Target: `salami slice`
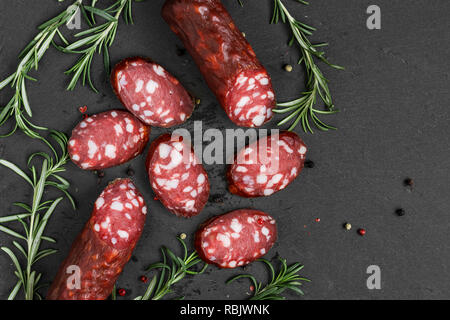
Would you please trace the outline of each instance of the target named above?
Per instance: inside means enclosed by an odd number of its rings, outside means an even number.
[[[114,285],[124,266],[129,260],[143,229],[147,212],[147,208],[143,198],[130,179],[118,179],[107,186],[95,202],[91,217],[72,245],[69,254],[62,264],[47,294],[47,299],[54,300],[102,300],[107,298],[112,292]]]
[[[227,171],[227,178],[230,192],[241,196],[248,197],[270,196],[272,194],[283,189],[293,181],[299,174],[303,168],[307,149],[304,143],[294,132],[283,131],[279,134],[261,138],[239,151],[235,158],[234,163],[230,165]]]
[[[124,59],[116,65],[111,74],[111,82],[116,95],[127,109],[146,124],[159,127],[171,127],[185,122],[192,114],[194,107],[194,100],[185,89],[178,80],[159,65],[147,59],[137,57]]]
[[[214,264],[222,268],[233,268],[246,265],[266,254],[276,241],[277,235],[276,221],[269,215],[261,211],[249,209],[240,209],[213,218],[205,222],[197,231],[195,237],[195,247],[197,252],[202,259],[209,264]]]
[[[122,164],[130,160],[138,155],[144,150],[149,138],[150,128],[142,123],[129,112],[117,110],[113,110],[93,115],[83,120],[73,129],[71,138],[68,143],[68,149],[71,160],[79,167],[86,170],[94,170],[103,169]]]
[[[146,166],[151,186],[157,197],[168,210],[177,215],[188,218],[199,214],[205,205],[209,197],[209,189],[210,191],[208,176],[202,165],[198,160],[191,145],[187,145],[187,143],[182,141],[182,137],[172,136],[169,134],[164,134],[152,142],[146,161]]]
[[[252,48],[235,25],[231,17],[222,4],[220,0],[166,0],[162,10],[162,16],[172,29],[181,39],[202,73],[209,87],[214,93],[230,119],[237,125],[247,127],[257,127],[262,125],[272,118],[272,110],[275,106],[275,98],[270,77],[265,69],[258,60]]]

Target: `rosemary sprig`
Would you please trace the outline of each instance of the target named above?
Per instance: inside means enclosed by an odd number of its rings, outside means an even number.
[[[31,205],[19,202],[13,204],[26,212],[3,217],[0,217],[0,231],[12,236],[23,242],[25,247],[17,241],[13,241],[13,245],[23,256],[26,261],[25,265],[22,266],[19,259],[11,249],[5,246],[0,248],[10,257],[16,269],[14,273],[18,279],[8,298],[10,300],[14,299],[21,288],[24,290],[24,296],[26,300],[40,299],[42,298],[37,291],[42,286],[38,284],[42,274],[32,269],[36,262],[43,258],[58,251],[50,248],[41,250],[41,243],[44,241],[55,243],[56,241],[50,237],[44,236],[44,232],[49,219],[54,212],[56,207],[63,198],[63,196],[53,200],[43,200],[44,191],[48,187],[54,187],[61,191],[69,200],[75,209],[75,205],[73,200],[68,192],[69,182],[58,174],[65,171],[64,166],[69,158],[67,151],[67,137],[62,133],[55,131],[51,131],[50,135],[57,143],[62,151],[60,155],[53,149],[53,156],[43,152],[34,153],[28,159],[28,166],[31,173],[29,176],[22,170],[14,164],[6,160],[0,159],[0,164],[10,169],[26,181],[33,188],[33,197]],[[24,230],[24,235],[2,225],[14,221],[19,222],[22,226]],[[31,164],[33,159],[40,157],[43,159],[42,166],[39,177],[36,167]]]
[[[39,32],[34,38],[22,51],[19,55],[20,62],[17,67],[15,72],[4,80],[0,82],[0,91],[8,85],[13,88],[14,94],[6,106],[2,107],[0,113],[0,128],[9,119],[14,116],[15,120],[15,124],[12,130],[8,133],[0,136],[5,137],[12,135],[19,127],[27,136],[34,138],[38,138],[44,141],[47,145],[51,146],[36,130],[47,130],[47,128],[35,125],[25,116],[32,117],[32,112],[26,88],[26,80],[38,81],[29,75],[30,71],[34,68],[37,71],[39,62],[48,48],[56,34],[60,34],[59,28],[73,19],[77,13],[78,7],[79,9],[83,0],[78,0],[58,15],[39,26]]]
[[[291,121],[293,121],[288,130],[293,130],[300,122],[304,131],[313,133],[310,123],[311,120],[318,129],[325,131],[336,128],[326,124],[319,119],[318,114],[328,115],[338,112],[333,104],[331,94],[328,87],[328,81],[324,76],[314,60],[316,58],[330,66],[337,69],[344,69],[343,67],[332,64],[325,58],[325,52],[316,49],[327,45],[327,43],[313,45],[308,38],[316,29],[297,20],[291,15],[284,5],[281,0],[274,0],[274,9],[271,23],[278,23],[280,19],[285,23],[288,23],[293,34],[292,38],[289,43],[291,45],[296,41],[300,48],[301,52],[301,57],[297,64],[304,64],[307,72],[306,90],[300,98],[287,102],[277,104],[278,108],[273,111],[280,114],[289,113],[278,125],[283,125]],[[325,105],[326,110],[317,109],[315,106],[319,97]],[[307,6],[308,2],[300,0],[295,0]]]
[[[245,278],[250,279],[254,286],[254,294],[249,300],[283,300],[286,298],[281,295],[287,289],[291,290],[303,296],[303,292],[299,287],[303,284],[299,281],[311,281],[301,277],[297,274],[304,268],[298,262],[288,267],[285,259],[279,258],[281,264],[281,268],[278,274],[276,276],[274,268],[268,260],[262,258],[257,260],[266,264],[270,270],[271,276],[271,281],[263,287],[263,283],[258,283],[254,276],[247,274],[239,275],[229,279],[226,283],[228,284],[238,279]]]
[[[112,5],[105,9],[100,9],[95,7],[97,0],[92,0],[91,6],[83,6],[84,10],[90,13],[90,19],[86,14],[84,16],[91,28],[75,34],[75,37],[80,39],[70,44],[60,33],[59,35],[65,46],[60,46],[53,42],[54,46],[62,52],[76,54],[80,54],[80,57],[74,65],[64,73],[68,75],[74,74],[67,88],[69,90],[73,90],[80,79],[84,86],[87,82],[92,90],[97,93],[98,92],[93,83],[91,77],[91,66],[95,52],[103,53],[103,57],[105,69],[108,75],[110,72],[110,65],[109,48],[113,44],[116,35],[120,17],[122,14],[126,24],[133,23],[132,12],[132,4],[133,0],[118,0]],[[95,16],[101,17],[106,21],[102,24],[96,25]]]
[[[194,271],[193,267],[202,262],[195,251],[188,255],[188,251],[185,243],[181,238],[177,238],[180,242],[183,248],[184,253],[183,258],[177,257],[172,251],[165,247],[161,248],[161,250],[163,257],[163,262],[156,263],[149,266],[147,272],[156,269],[160,269],[159,280],[158,279],[158,274],[153,277],[144,295],[135,298],[135,300],[159,300],[167,294],[172,292],[172,286],[183,279],[187,275],[195,275],[203,273],[206,269],[208,265],[206,264],[198,271]],[[168,257],[171,262],[166,262]]]

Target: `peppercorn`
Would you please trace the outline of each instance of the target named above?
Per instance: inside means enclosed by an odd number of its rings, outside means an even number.
[[[102,178],[106,175],[105,174],[103,171],[99,170],[98,172],[97,170],[97,174],[98,178]]]
[[[291,72],[293,69],[292,65],[288,64],[287,63],[284,67],[284,70],[288,72]]]
[[[129,176],[134,176],[135,172],[132,168],[128,168],[127,172],[125,173]]]
[[[404,185],[407,186],[411,187],[415,184],[414,183],[413,179],[409,178],[406,178],[404,181]]]
[[[245,32],[242,32],[243,37],[247,37],[246,36]]]
[[[195,102],[198,106],[201,102],[201,99],[200,98],[196,98],[195,101]]]
[[[403,216],[407,213],[406,212],[403,208],[400,208],[396,209],[395,213],[399,216]]]
[[[125,296],[126,294],[126,290],[122,288],[119,288],[117,292],[119,296]]]
[[[180,235],[180,239],[184,240],[185,238],[186,240],[187,235],[185,233],[181,233]]]
[[[362,228],[360,228],[359,230],[358,228],[358,233],[362,236],[364,236],[366,234],[366,230]]]
[[[312,160],[306,160],[304,164],[304,167],[309,168],[314,168],[315,164]]]
[[[352,226],[350,223],[346,223],[345,222],[344,227],[346,230],[351,230]]]
[[[144,283],[147,283],[148,279],[145,275],[143,275],[140,277],[140,281]]]

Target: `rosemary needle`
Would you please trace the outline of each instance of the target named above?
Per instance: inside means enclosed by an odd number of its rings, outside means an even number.
[[[285,259],[279,258],[281,264],[281,268],[278,274],[276,276],[275,270],[271,263],[267,260],[262,258],[257,260],[266,264],[270,270],[271,278],[270,282],[263,287],[263,283],[258,283],[256,279],[253,275],[245,274],[236,276],[227,281],[227,284],[242,278],[246,278],[250,279],[254,286],[254,294],[249,300],[283,300],[286,298],[281,295],[285,290],[290,290],[295,292],[300,295],[303,295],[303,291],[299,288],[302,284],[302,281],[311,281],[298,275],[298,274],[304,267],[298,263],[288,266]]]
[[[326,124],[319,119],[318,114],[333,114],[337,112],[333,103],[327,80],[323,75],[321,71],[314,61],[315,58],[336,69],[343,69],[343,67],[332,64],[325,58],[325,53],[316,48],[328,45],[325,43],[315,45],[310,42],[308,38],[315,29],[295,19],[286,8],[281,0],[274,0],[274,9],[271,23],[277,23],[281,19],[284,23],[288,23],[293,34],[291,41],[289,43],[291,46],[295,41],[299,45],[301,52],[301,57],[297,64],[304,63],[307,73],[306,90],[299,99],[277,104],[278,108],[273,111],[277,113],[290,113],[277,125],[283,125],[289,122],[292,122],[288,130],[293,130],[300,122],[304,131],[313,133],[310,121],[320,130],[325,131],[336,128]],[[315,106],[320,98],[325,105],[326,110],[317,109]],[[307,1],[297,0],[297,2],[307,5]]]
[[[94,92],[98,92],[93,83],[91,77],[91,66],[95,52],[103,53],[103,59],[106,72],[110,74],[110,65],[109,48],[113,43],[115,39],[119,22],[119,19],[122,15],[126,23],[133,23],[132,12],[132,4],[133,0],[118,0],[112,5],[105,9],[100,9],[95,6],[97,1],[93,0],[90,6],[82,6],[84,11],[90,13],[90,19],[86,13],[84,16],[90,27],[90,28],[76,34],[75,37],[80,39],[70,44],[67,41],[63,36],[59,34],[61,39],[66,45],[65,47],[58,45],[54,42],[53,43],[56,48],[65,53],[80,54],[79,58],[73,66],[64,73],[68,75],[73,75],[67,89],[72,91],[80,80],[84,86],[87,82]],[[102,24],[96,25],[95,15],[105,20]]]
[[[44,193],[48,187],[55,187],[65,195],[70,201],[75,209],[74,201],[68,192],[69,184],[70,183],[59,174],[65,171],[64,166],[69,158],[67,151],[67,137],[62,133],[55,131],[51,131],[50,135],[56,141],[60,148],[60,155],[53,149],[53,156],[43,152],[34,153],[28,159],[28,164],[31,175],[28,175],[16,165],[6,160],[0,159],[0,165],[8,168],[18,175],[32,187],[33,191],[33,196],[31,205],[24,203],[17,202],[13,204],[26,212],[3,217],[0,217],[0,231],[18,239],[12,242],[14,246],[23,256],[26,262],[25,266],[21,265],[18,258],[11,248],[3,246],[0,249],[8,255],[12,261],[16,270],[14,273],[18,279],[8,298],[10,300],[14,299],[22,287],[24,294],[25,300],[42,299],[37,290],[42,286],[38,284],[42,274],[36,272],[33,268],[36,262],[47,256],[57,252],[57,250],[50,248],[40,250],[41,244],[44,241],[55,243],[54,239],[45,236],[44,233],[48,221],[63,197],[52,200],[43,201]],[[24,230],[24,235],[2,225],[11,222],[19,222],[22,226]],[[30,163],[37,157],[43,158],[41,169],[39,176],[36,167]]]
[[[158,269],[161,270],[159,274],[153,277],[144,295],[135,298],[135,300],[160,300],[167,294],[172,292],[172,286],[182,280],[187,275],[195,275],[203,273],[209,265],[205,263],[203,267],[198,271],[193,270],[193,267],[202,262],[195,251],[188,255],[187,246],[181,238],[177,237],[183,248],[184,253],[182,257],[177,257],[172,251],[165,247],[164,246],[161,250],[163,257],[163,261],[158,263],[153,264],[148,267],[147,271]]]
[[[58,15],[44,23],[38,27],[39,31],[32,41],[23,49],[19,56],[20,61],[14,73],[0,82],[0,91],[8,85],[13,88],[14,94],[6,106],[0,108],[0,127],[4,125],[12,116],[15,120],[15,124],[12,130],[8,133],[0,136],[1,137],[6,137],[11,135],[19,128],[29,137],[41,139],[51,148],[51,144],[40,135],[36,130],[47,130],[47,128],[35,125],[26,117],[32,117],[32,112],[26,88],[26,80],[38,81],[29,75],[30,72],[33,68],[37,70],[39,62],[48,48],[56,34],[60,34],[59,28],[74,18],[77,13],[78,7],[79,9],[83,0],[78,0]]]

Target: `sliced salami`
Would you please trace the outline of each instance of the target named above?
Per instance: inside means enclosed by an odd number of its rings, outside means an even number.
[[[178,216],[187,217],[191,217],[199,214],[205,205],[209,197],[209,189],[210,191],[208,176],[202,165],[198,160],[191,145],[183,141],[181,137],[168,134],[164,134],[152,142],[146,161],[146,166],[151,186],[157,197],[167,209]]]
[[[143,198],[130,179],[118,179],[107,186],[95,202],[91,217],[82,231],[75,240],[67,257],[62,264],[47,294],[47,299],[54,300],[102,300],[107,298],[112,292],[114,285],[124,266],[129,260],[143,229],[147,212],[147,208]]]
[[[283,189],[293,181],[299,174],[303,168],[307,149],[304,143],[294,132],[283,131],[278,134],[261,138],[239,151],[235,158],[234,163],[228,167],[227,174],[227,178],[230,192],[241,196],[248,197],[270,196],[272,194]]]
[[[185,122],[192,114],[194,107],[194,100],[177,79],[168,72],[161,66],[147,59],[137,57],[124,59],[116,65],[111,74],[111,82],[116,95],[127,109],[146,124],[159,127],[171,127]]]
[[[214,264],[222,268],[233,268],[246,265],[263,256],[267,253],[276,241],[277,235],[276,221],[269,215],[261,211],[249,209],[240,209],[210,219],[200,226],[195,235],[195,247],[197,252],[202,259],[209,264]]]
[[[275,98],[270,76],[257,58],[252,48],[234,23],[230,15],[219,0],[166,0],[162,10],[162,16],[172,29],[181,39],[202,73],[209,87],[214,93],[229,117],[236,125],[247,127],[257,127],[262,125],[272,118],[272,110],[275,106]]]
[[[71,138],[68,143],[68,149],[71,160],[79,167],[86,170],[94,170],[103,169],[122,164],[130,160],[138,155],[144,150],[149,138],[150,128],[142,123],[129,112],[117,110],[113,110],[93,115],[83,120],[73,129]]]

